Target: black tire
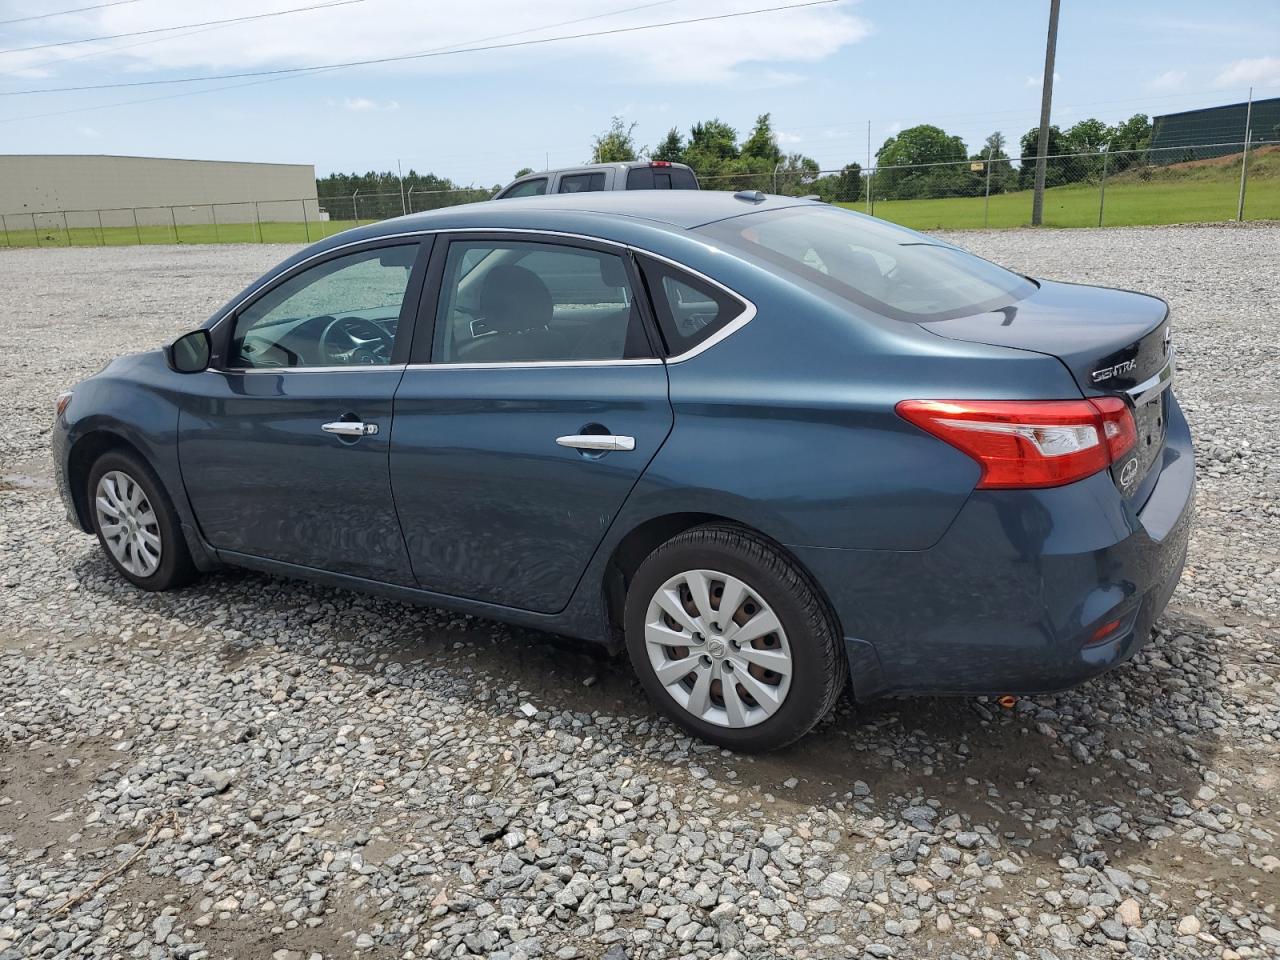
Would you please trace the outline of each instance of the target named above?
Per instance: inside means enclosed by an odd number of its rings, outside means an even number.
[[[649,696],[663,714],[700,739],[740,752],[757,752],[777,749],[800,739],[833,709],[848,680],[848,664],[834,616],[807,573],[770,541],[744,528],[721,523],[691,529],[662,544],[641,564],[629,586],[624,611],[625,640],[634,670]],[[650,603],[660,588],[672,577],[694,570],[714,570],[742,580],[773,611],[786,634],[792,660],[791,684],[775,713],[753,726],[732,727],[710,722],[684,708],[661,683],[650,660],[645,639],[645,623]]]
[[[150,591],[163,591],[185,586],[197,577],[198,571],[193,562],[173,504],[155,473],[141,458],[129,451],[112,449],[98,458],[89,472],[86,494],[93,526],[103,552],[115,570],[124,578],[139,588]],[[155,515],[161,545],[159,563],[147,576],[141,576],[128,569],[117,559],[103,534],[101,521],[95,501],[99,483],[104,475],[114,471],[123,474],[138,485]]]

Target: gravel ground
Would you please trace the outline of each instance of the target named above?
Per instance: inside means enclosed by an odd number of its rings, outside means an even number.
[[[1023,700],[1008,712],[981,700],[908,700],[846,706],[794,749],[754,760],[692,742],[654,715],[624,667],[579,644],[469,618],[232,570],[166,596],[140,593],[110,573],[92,540],[67,528],[51,484],[45,435],[54,394],[121,352],[149,347],[194,325],[237,288],[291,251],[277,246],[0,251],[0,298],[6,305],[0,476],[0,957],[489,957],[493,958],[804,957],[1280,957],[1280,655],[1275,647],[1280,585],[1280,351],[1275,324],[1280,228],[1254,226],[964,233],[957,242],[1026,273],[1155,291],[1172,302],[1180,361],[1178,389],[1197,436],[1200,513],[1187,571],[1152,645],[1132,663],[1071,693]]]

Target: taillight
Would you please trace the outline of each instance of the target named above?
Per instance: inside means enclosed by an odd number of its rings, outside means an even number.
[[[972,457],[983,468],[978,488],[1035,488],[1065,485],[1105,469],[1124,455],[1136,442],[1136,426],[1131,413],[1121,398],[1108,397],[1094,400],[1026,401],[905,400],[896,405],[898,415]]]
[[[671,167],[672,165],[671,161],[659,160],[655,160],[650,162],[650,167]]]
[[[1090,401],[1101,413],[1103,420],[1104,435],[1108,446],[1112,463],[1117,462],[1135,446],[1137,441],[1137,433],[1135,420],[1125,401],[1119,397],[1101,397]]]
[[[55,416],[59,418],[62,417],[73,396],[72,392],[68,391],[58,395],[55,402]]]

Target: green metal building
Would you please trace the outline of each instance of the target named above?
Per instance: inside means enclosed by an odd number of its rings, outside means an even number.
[[[1241,153],[1245,139],[1247,103],[1239,103],[1179,112],[1154,117],[1149,152],[1149,163],[1164,164],[1203,159]],[[1280,142],[1280,97],[1253,101],[1250,142],[1255,145],[1261,142]]]

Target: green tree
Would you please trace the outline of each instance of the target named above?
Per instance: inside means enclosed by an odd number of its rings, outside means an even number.
[[[1152,132],[1152,125],[1148,115],[1139,113],[1120,123],[1113,126],[1110,133],[1110,150],[1114,153],[1109,159],[1108,170],[1119,171],[1147,162],[1146,152],[1149,148]]]
[[[865,196],[865,182],[860,165],[856,162],[844,166],[839,172],[819,177],[810,184],[812,192],[828,203],[845,202],[849,203],[861,201]]]
[[[682,162],[685,154],[685,142],[678,129],[673,126],[652,153],[652,159],[673,162]]]
[[[1063,145],[1066,152],[1080,155],[1070,158],[1067,164],[1068,177],[1072,181],[1095,181],[1100,177],[1103,163],[1102,153],[1110,148],[1112,136],[1112,128],[1096,118],[1089,118],[1078,122],[1066,130],[1063,135]]]
[[[532,167],[523,167],[514,174],[513,179],[518,179],[526,175],[534,172]]]
[[[1006,152],[1006,140],[1002,132],[996,131],[986,138],[981,148],[969,157],[971,161],[983,163],[982,169],[972,171],[979,182],[974,193],[986,193],[988,185],[986,165],[989,160],[991,167],[989,181],[990,193],[997,194],[1016,189],[1017,183],[1017,174]]]
[[[361,220],[380,219],[402,215],[401,177],[393,171],[363,173],[335,173],[316,181],[319,202],[334,220],[351,219],[358,215]],[[463,187],[446,178],[410,169],[403,176],[404,196],[411,213],[444,206],[486,199],[494,192],[488,189]]]
[[[729,167],[730,162],[738,159],[737,132],[733,127],[717,118],[709,121],[696,123],[691,127],[689,141],[684,153],[684,162],[688,163],[700,177],[716,177],[734,173]],[[719,185],[712,185],[717,189],[724,189]]]
[[[794,153],[775,163],[771,169],[759,172],[770,179],[770,188],[778,194],[796,196],[816,192],[813,188],[820,171],[819,164],[813,159],[798,153]],[[759,158],[757,162],[769,163],[767,159]]]
[[[634,131],[637,123],[625,124],[621,116],[614,116],[607,131],[594,138],[591,162],[598,163],[623,162],[637,160],[640,153],[645,152],[644,148],[637,149],[634,140]]]
[[[1045,186],[1048,187],[1061,185],[1070,181],[1070,160],[1059,155],[1068,152],[1062,132],[1056,125],[1050,125],[1048,136]],[[1031,189],[1034,185],[1036,159],[1038,147],[1039,127],[1030,129],[1020,140],[1021,158],[1018,183],[1019,189]]]
[[[965,144],[960,137],[950,135],[937,126],[925,124],[909,128],[886,140],[878,152],[875,179],[875,196],[882,199],[926,198],[973,193]]]
[[[783,154],[778,145],[776,137],[771,125],[769,112],[758,116],[751,134],[741,146],[740,153],[742,157],[759,159],[775,165],[783,161]]]

